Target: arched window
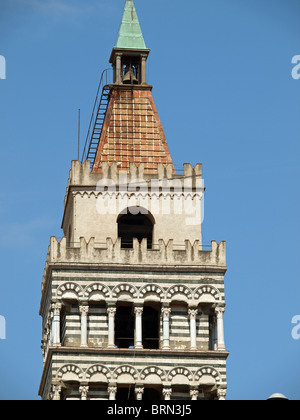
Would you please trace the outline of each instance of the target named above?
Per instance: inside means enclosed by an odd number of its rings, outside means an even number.
[[[118,237],[121,238],[121,248],[133,248],[133,239],[136,238],[141,243],[143,239],[147,239],[147,248],[152,249],[154,219],[151,214],[142,214],[142,211],[137,214],[132,214],[128,208],[127,214],[121,214],[118,218]]]

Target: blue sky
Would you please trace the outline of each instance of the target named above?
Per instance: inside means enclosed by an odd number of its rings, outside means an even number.
[[[300,54],[300,2],[295,0],[190,0],[184,4],[178,0],[135,0],[147,47],[152,49],[148,63],[149,82],[154,85],[153,94],[176,167],[180,169],[184,162],[203,163],[206,191],[203,241],[207,245],[212,240],[227,240],[228,268],[225,282],[227,303],[225,319],[226,345],[231,353],[228,360],[228,399],[265,399],[274,392],[284,393],[291,399],[300,399],[300,341],[291,339],[292,318],[300,313],[299,223],[300,135],[300,81],[292,78],[292,57]],[[6,58],[8,79],[0,81],[0,172],[2,183],[0,194],[0,252],[1,258],[0,315],[6,318],[6,340],[0,340],[0,399],[36,399],[42,371],[41,340],[41,319],[38,314],[42,276],[50,235],[63,236],[60,228],[63,211],[63,202],[71,160],[77,158],[77,112],[81,109],[82,139],[86,134],[100,74],[107,67],[111,49],[115,44],[124,4],[124,0],[0,0],[0,54]]]

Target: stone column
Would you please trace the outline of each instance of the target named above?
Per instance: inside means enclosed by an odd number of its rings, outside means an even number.
[[[111,307],[107,309],[108,315],[108,348],[110,349],[114,349],[115,347],[115,320],[116,308],[112,307]]]
[[[59,401],[61,398],[61,391],[62,389],[61,385],[53,385],[53,400],[55,401]]]
[[[170,320],[171,308],[164,308],[162,309],[163,321],[163,349],[166,350],[170,349]]]
[[[136,400],[141,401],[144,393],[144,387],[140,386],[138,386],[135,388]]]
[[[81,394],[81,399],[82,401],[86,401],[87,399],[88,392],[89,390],[89,386],[85,385],[83,385],[79,387],[79,391]]]
[[[135,316],[135,349],[143,349],[142,338],[142,320],[143,308],[141,307],[136,307],[134,308]]]
[[[217,318],[217,326],[218,346],[218,350],[220,351],[224,351],[225,349],[224,330],[223,315],[225,311],[225,308],[223,307],[218,307],[216,308]]]
[[[53,306],[54,313],[53,320],[52,328],[53,334],[53,345],[56,346],[61,346],[60,327],[60,316],[62,305],[61,303],[55,303]]]
[[[171,399],[172,389],[170,388],[164,388],[162,392],[164,397],[164,400],[169,400]]]
[[[191,346],[191,350],[197,350],[197,336],[196,323],[196,319],[198,311],[197,309],[189,309],[190,325]]]
[[[213,350],[217,351],[218,349],[218,342],[217,325],[217,318],[218,317],[214,316],[213,333]]]
[[[217,392],[218,400],[221,401],[225,401],[226,393],[227,395],[227,390],[225,389],[218,389]]]
[[[81,315],[81,347],[88,347],[87,320],[88,316],[89,306],[87,305],[82,305],[78,307]]]
[[[116,82],[114,83],[119,84],[121,84],[122,80],[121,79],[121,54],[116,54]]]
[[[146,62],[147,58],[146,54],[144,57],[142,54],[141,61],[141,84],[145,85],[147,84],[146,75]]]
[[[216,351],[217,349],[218,351],[217,344],[217,317],[214,315],[211,320],[209,326],[210,336],[210,340],[209,344],[210,346],[210,350]]]
[[[190,392],[191,400],[197,400],[199,395],[199,393],[198,389],[191,389]]]
[[[116,400],[117,388],[117,386],[115,385],[110,385],[108,388],[109,400]]]

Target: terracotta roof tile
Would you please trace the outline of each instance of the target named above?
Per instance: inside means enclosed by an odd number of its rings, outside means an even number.
[[[173,164],[159,117],[152,96],[151,89],[144,90],[130,87],[126,89],[118,87],[113,87],[109,104],[101,135],[93,168],[93,172],[102,172],[102,162],[107,162],[111,164],[118,161],[120,171],[128,171],[132,162],[139,164],[144,162],[146,174],[158,173],[157,163],[161,163],[166,165]]]

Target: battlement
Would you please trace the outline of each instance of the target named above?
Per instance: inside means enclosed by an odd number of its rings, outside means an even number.
[[[114,181],[117,185],[120,179],[120,174],[127,174],[128,183],[137,180],[141,180],[148,181],[152,179],[157,179],[161,180],[166,179],[180,179],[188,177],[189,178],[202,178],[202,164],[196,164],[194,168],[190,163],[184,163],[183,174],[178,175],[174,175],[173,170],[173,165],[168,165],[158,164],[158,174],[145,174],[144,164],[136,165],[135,163],[131,163],[129,172],[124,171],[120,171],[117,163],[110,164],[106,162],[102,163],[102,173],[95,173],[90,171],[90,162],[86,161],[82,164],[78,161],[72,161],[68,185],[71,186],[95,186],[100,180],[107,179]]]
[[[144,164],[137,165],[132,162],[129,172],[119,170],[117,162],[110,165],[106,162],[102,163],[102,173],[95,173],[90,171],[90,162],[86,161],[82,164],[78,161],[72,161],[65,200],[66,205],[68,193],[71,187],[80,187],[81,189],[88,189],[92,190],[105,191],[105,185],[109,189],[127,191],[129,186],[131,191],[145,190],[155,192],[160,191],[169,191],[172,189],[177,192],[185,191],[186,192],[194,190],[199,192],[203,191],[202,170],[202,164],[196,164],[195,167],[188,163],[184,164],[183,173],[174,176],[173,169],[173,165],[168,165],[158,164],[158,174],[145,174]]]
[[[159,240],[157,245],[153,245],[153,249],[147,249],[147,242],[145,239],[140,244],[136,238],[133,242],[133,249],[121,249],[121,238],[114,243],[111,238],[107,238],[106,244],[97,244],[93,237],[88,241],[84,238],[80,238],[80,242],[69,247],[65,236],[59,242],[55,237],[51,237],[46,264],[46,269],[51,264],[97,264],[97,266],[103,264],[110,265],[132,265],[133,267],[137,265],[162,266],[200,266],[219,267],[226,268],[226,244],[224,241],[219,243],[212,241],[210,250],[203,250],[199,241],[197,241],[193,244],[188,240],[181,246],[177,245],[171,240],[166,243],[162,240]]]

